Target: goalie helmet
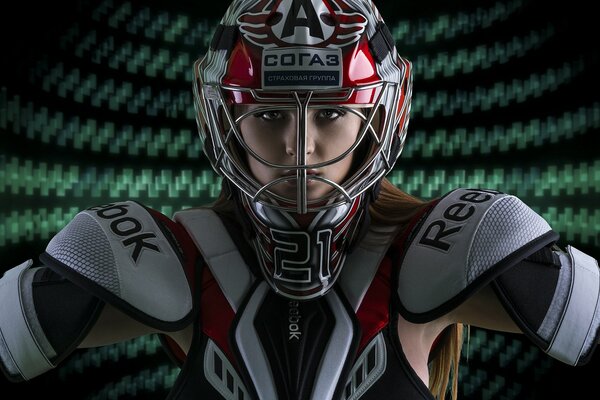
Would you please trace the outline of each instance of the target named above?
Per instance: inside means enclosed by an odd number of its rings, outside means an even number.
[[[346,253],[355,240],[369,201],[383,176],[391,170],[403,148],[409,117],[412,86],[411,64],[397,54],[393,38],[371,0],[234,0],[217,29],[207,54],[194,64],[194,93],[197,123],[204,150],[214,170],[236,189],[236,198],[245,208],[256,234],[254,243],[265,278],[277,292],[295,299],[307,299],[324,294],[331,288],[340,272]],[[359,117],[361,125],[353,143],[338,150],[332,158],[312,164],[307,161],[307,115],[315,110],[330,110]],[[283,164],[270,158],[245,138],[240,127],[244,120],[254,115],[271,112],[286,112],[294,115],[296,123],[295,160]],[[339,182],[313,172],[348,158],[352,159],[351,171]],[[250,170],[250,161],[282,172],[269,182],[259,181]],[[316,197],[310,195],[311,185],[328,188]],[[294,187],[293,191],[278,190],[283,186]]]

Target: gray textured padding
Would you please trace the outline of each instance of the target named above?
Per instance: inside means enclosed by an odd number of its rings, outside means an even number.
[[[62,263],[70,267],[82,275],[106,289],[120,298],[121,294],[117,264],[107,236],[101,227],[89,213],[78,213],[74,219],[52,238],[47,247],[46,252]]]
[[[43,333],[33,307],[33,302],[31,290],[25,290],[28,284],[31,289],[31,279],[34,271],[29,269],[32,264],[32,260],[28,260],[20,265],[7,271],[0,280],[0,361],[8,373],[13,376],[19,376],[25,380],[29,380],[55,367],[50,359],[57,355]]]
[[[468,285],[505,257],[550,230],[548,223],[516,197],[508,196],[497,200],[487,211],[475,233],[468,256],[467,265]]]

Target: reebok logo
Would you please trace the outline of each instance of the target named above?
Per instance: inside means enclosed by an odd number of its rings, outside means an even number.
[[[296,340],[300,341],[302,333],[300,326],[301,315],[298,301],[290,301],[288,304],[288,341]]]
[[[419,240],[419,244],[435,248],[444,252],[448,252],[454,243],[449,237],[459,231],[475,213],[477,204],[485,203],[493,198],[498,192],[486,190],[473,190],[462,195],[459,199],[460,201],[450,204],[444,211],[441,219],[434,220],[425,228],[423,233]]]
[[[148,241],[148,240],[157,238],[155,234],[151,232],[142,232],[142,224],[140,221],[129,214],[129,205],[121,203],[114,203],[90,208],[89,211],[94,211],[99,218],[110,221],[110,230],[116,235],[123,238],[121,241],[124,247],[132,247],[130,255],[136,264],[141,254],[142,250],[147,249],[157,252],[161,252],[157,245]]]

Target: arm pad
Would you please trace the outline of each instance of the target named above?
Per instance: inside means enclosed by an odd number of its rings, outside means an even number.
[[[508,312],[526,335],[549,355],[569,365],[581,365],[588,362],[595,349],[599,334],[600,318],[600,273],[597,260],[569,245],[566,252],[556,250],[542,249],[534,259],[527,259],[497,278],[493,283],[499,298]]]
[[[15,382],[31,379],[51,369],[71,353],[83,339],[98,318],[103,305],[101,301],[43,266],[34,267],[30,260],[6,272],[0,280],[0,367],[9,380]]]

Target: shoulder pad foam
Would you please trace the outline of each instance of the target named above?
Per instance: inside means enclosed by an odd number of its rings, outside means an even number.
[[[141,322],[158,329],[170,331],[181,329],[191,321],[193,305],[191,289],[184,268],[184,262],[180,245],[163,223],[154,217],[150,210],[133,201],[124,201],[90,208],[81,212],[50,241],[40,259],[45,265]]]
[[[556,241],[558,237],[545,220],[516,197],[494,191],[474,189],[456,189],[442,198],[413,230],[407,243],[398,278],[399,307],[403,317],[412,322],[428,322],[446,314],[508,268],[545,246]]]

